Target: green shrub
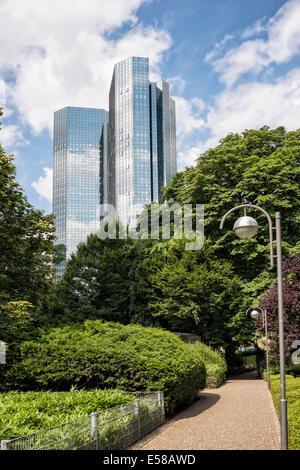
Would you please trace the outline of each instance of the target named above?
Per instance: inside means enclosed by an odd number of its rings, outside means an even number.
[[[171,333],[158,328],[135,325],[123,325],[116,323],[89,320],[82,324],[50,329],[42,334],[38,341],[25,342],[21,345],[19,361],[7,367],[5,375],[6,387],[28,390],[51,390],[58,391],[69,390],[73,384],[83,389],[103,388],[117,388],[129,391],[142,390],[140,391],[161,390],[165,393],[166,412],[172,412],[180,405],[194,399],[199,389],[205,388],[205,368],[199,352],[183,342]]]
[[[199,353],[205,365],[206,371],[206,387],[211,388],[215,388],[220,386],[224,382],[226,378],[227,366],[226,361],[224,356],[221,352],[214,350],[210,347],[198,341],[197,340],[194,344],[190,345],[193,349]]]
[[[288,429],[289,449],[294,450],[300,450],[300,377],[296,378],[286,374],[286,395],[287,403],[288,425]],[[280,418],[280,375],[276,375],[270,374],[270,383],[271,391],[275,407],[279,418]],[[266,374],[264,374],[265,378],[266,380]]]
[[[72,389],[68,392],[19,392],[13,391],[1,394],[0,407],[0,439],[12,439],[63,423],[75,420],[83,416],[86,416],[93,412],[106,409],[126,403],[134,399],[133,395],[125,394],[118,390],[100,390],[98,389],[89,391]]]

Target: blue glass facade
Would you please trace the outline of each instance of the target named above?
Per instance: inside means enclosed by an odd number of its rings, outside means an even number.
[[[167,82],[149,83],[149,58],[131,57],[115,65],[110,91],[109,110],[110,115],[109,132],[111,182],[110,187],[110,203],[114,205],[123,223],[133,225],[138,214],[142,212],[145,205],[152,201],[159,202],[161,187],[167,183],[176,171],[176,145],[175,104],[169,95],[169,87]]]
[[[106,134],[107,112],[101,109],[74,107],[67,107],[55,112],[54,117],[54,163],[53,186],[53,210],[55,217],[57,243],[66,245],[66,257],[76,250],[78,243],[86,240],[87,235],[99,229],[99,208],[101,193],[105,191],[105,185],[101,185],[100,147],[102,148],[101,163],[107,161],[107,138]],[[63,262],[57,269],[59,276],[63,273],[65,266]]]
[[[110,196],[110,201],[115,207],[123,223],[131,223],[135,220],[135,216],[140,213],[144,206],[151,201],[151,176],[150,153],[150,113],[149,90],[149,64],[148,59],[131,57],[115,65],[110,92],[110,158],[112,180]]]
[[[115,207],[119,216],[124,224],[134,225],[137,215],[141,213],[145,205],[152,201],[160,202],[161,188],[169,182],[176,171],[176,137],[175,102],[169,95],[169,84],[165,81],[154,83],[149,81],[149,58],[130,57],[115,65],[109,95],[109,113],[103,109],[76,107],[66,107],[55,112],[54,117],[54,148],[53,211],[55,215],[57,243],[65,245],[67,258],[74,252],[81,241],[85,241],[88,234],[97,231],[103,212],[99,213],[99,205],[111,204]],[[66,263],[62,263],[57,270],[59,276],[63,274]]]
[[[177,170],[176,147],[176,128],[175,103],[169,94],[169,85],[166,81],[162,80],[157,83],[157,87],[156,91],[157,95],[157,123],[158,135],[157,139],[158,143],[158,169],[159,167],[158,176],[159,188],[165,186],[171,179]]]

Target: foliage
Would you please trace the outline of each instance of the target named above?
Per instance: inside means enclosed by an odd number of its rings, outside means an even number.
[[[9,344],[18,342],[26,339],[28,333],[28,329],[30,326],[32,321],[31,318],[31,314],[33,306],[30,302],[24,301],[12,301],[0,306],[0,338],[9,345]]]
[[[172,412],[181,404],[191,401],[205,384],[205,367],[201,360],[200,354],[192,350],[175,335],[157,328],[146,328],[139,325],[122,325],[117,323],[88,320],[82,324],[75,324],[61,328],[53,328],[43,333],[39,341],[24,342],[21,346],[21,360],[6,366],[5,378],[6,388],[18,388],[24,390],[68,390],[74,384],[80,388],[120,388],[128,391],[143,390],[141,391],[160,390],[165,391],[166,407],[167,411]]]
[[[227,366],[224,355],[221,352],[214,350],[210,347],[198,341],[197,341],[189,346],[194,349],[200,353],[203,362],[204,362],[206,370],[206,387],[211,388],[216,388],[223,384],[226,378]]]
[[[289,375],[286,375],[286,387],[287,409],[288,430],[289,450],[300,450],[300,377],[295,378]],[[276,410],[279,418],[280,416],[280,376],[276,375],[270,374],[270,383],[271,391]]]
[[[300,253],[290,259],[283,259],[283,293],[284,315],[284,339],[285,355],[289,359],[293,351],[292,345],[295,340],[299,340],[300,336]],[[278,286],[276,282],[271,290],[261,299],[260,306],[262,309],[266,309],[267,314],[268,328],[272,336],[270,343],[270,354],[274,361],[279,361],[279,350],[278,331],[279,327],[278,320]],[[260,317],[257,321],[257,326],[260,332],[264,333],[264,329]]]
[[[232,342],[232,313],[236,308],[236,298],[241,287],[237,278],[233,273],[229,263],[215,260],[211,248],[206,244],[201,250],[189,251],[184,248],[185,240],[172,240],[155,244],[135,271],[136,275],[149,280],[144,292],[140,292],[142,286],[136,286],[134,290],[135,297],[139,294],[140,299],[148,300],[148,307],[150,314],[166,327],[174,331],[189,332],[194,332],[200,335],[202,341],[215,347],[221,346],[226,347]]]
[[[222,216],[230,209],[235,206],[246,202],[261,206],[272,216],[280,209],[283,214],[283,224],[282,231],[285,253],[291,254],[300,243],[298,238],[300,219],[300,130],[288,132],[282,127],[272,130],[266,126],[258,130],[247,130],[239,134],[230,134],[221,141],[220,145],[208,151],[200,156],[195,167],[188,168],[185,172],[178,173],[164,190],[164,196],[166,200],[172,199],[180,203],[205,203],[205,235],[211,238],[212,243],[217,244],[219,254],[232,260],[237,270],[243,278],[251,280],[261,272],[263,266],[268,266],[269,259],[268,238],[268,228],[264,215],[257,212],[253,214],[262,228],[256,238],[241,242],[235,237],[233,232],[228,230],[220,231],[219,226]]]
[[[55,233],[52,215],[46,215],[41,211],[34,208],[29,203],[21,187],[15,179],[15,168],[12,155],[8,156],[0,143],[0,231],[1,235],[0,244],[0,304],[12,301],[26,300],[35,304],[42,294],[49,289],[54,273],[51,268],[51,263]]]
[[[118,321],[124,324],[131,322],[146,325],[160,326],[174,331],[178,330],[198,333],[204,341],[216,347],[225,347],[232,342],[232,314],[237,308],[236,300],[241,287],[238,279],[233,272],[229,262],[215,260],[211,247],[207,243],[202,250],[192,251],[185,250],[185,241],[173,239],[155,243],[150,240],[101,240],[95,235],[90,235],[86,243],[79,246],[76,254],[71,257],[62,280],[55,288],[53,294],[49,296],[43,311],[40,316],[40,322],[44,316],[47,325],[50,321],[55,324],[71,321],[81,321],[86,318]]]
[[[125,403],[134,399],[135,397],[117,390],[112,390],[108,389],[104,390],[95,389],[90,391],[72,389],[68,392],[21,392],[13,391],[1,394],[0,411],[2,418],[0,422],[0,439],[11,439],[74,420],[91,413]]]
[[[265,126],[259,130],[248,130],[240,134],[230,134],[222,140],[218,146],[202,155],[197,161],[197,165],[175,175],[164,191],[164,200],[179,203],[205,203],[205,246],[199,251],[186,251],[183,240],[132,240],[112,239],[101,240],[95,235],[89,236],[87,242],[81,245],[68,262],[64,277],[39,306],[39,319],[41,323],[55,325],[87,319],[101,319],[146,325],[159,325],[165,328],[199,333],[204,342],[215,347],[224,346],[227,359],[234,358],[229,349],[234,351],[237,345],[252,342],[256,335],[253,321],[245,315],[246,308],[255,303],[274,281],[275,273],[269,266],[268,229],[264,216],[257,212],[253,213],[261,227],[257,236],[250,240],[238,240],[229,228],[230,219],[226,222],[225,231],[219,231],[219,224],[224,213],[233,206],[246,202],[260,205],[273,216],[276,210],[281,210],[283,214],[282,232],[284,253],[289,257],[300,250],[298,237],[300,217],[300,192],[299,179],[300,131],[288,132],[282,127],[272,130]]]
[[[82,321],[88,318],[93,319],[101,318],[105,320],[118,321],[129,323],[130,289],[129,274],[135,255],[135,248],[131,240],[113,239],[101,240],[96,234],[90,234],[86,243],[79,244],[76,253],[72,254],[67,264],[66,271],[61,281],[57,284],[49,295],[40,306],[40,321],[45,318],[44,322],[56,324],[71,321]]]
[[[273,218],[277,210],[282,212],[282,235],[284,255],[289,258],[300,250],[299,232],[300,220],[300,130],[286,132],[284,128],[270,129],[265,126],[258,130],[246,130],[240,134],[230,134],[219,142],[218,146],[203,153],[197,161],[197,165],[175,175],[170,183],[164,189],[164,199],[180,203],[205,204],[205,235],[214,247],[215,258],[231,261],[235,274],[240,276],[245,285],[245,289],[241,289],[239,300],[240,307],[235,318],[238,332],[234,337],[242,344],[253,339],[253,327],[250,319],[245,318],[245,310],[259,298],[275,279],[275,273],[269,266],[269,248],[268,225],[264,215],[257,211],[248,210],[248,214],[256,218],[260,227],[256,238],[240,241],[230,229],[238,213],[229,217],[222,232],[218,227],[224,214],[233,207],[245,203],[250,203],[263,207]]]

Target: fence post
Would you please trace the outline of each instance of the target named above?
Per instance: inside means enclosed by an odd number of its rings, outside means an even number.
[[[134,409],[137,422],[138,428],[138,438],[139,440],[141,436],[140,421],[140,412],[139,399],[135,399],[134,402]]]
[[[164,398],[164,393],[165,392],[161,391],[156,393],[158,393],[158,402],[161,412],[161,422],[163,423],[165,420],[165,415]]]
[[[9,450],[10,448],[10,441],[8,440],[1,440],[1,450]]]
[[[95,413],[91,413],[91,436],[93,441],[95,441],[95,450],[98,450],[98,435],[97,420],[98,416],[97,413],[93,412]]]

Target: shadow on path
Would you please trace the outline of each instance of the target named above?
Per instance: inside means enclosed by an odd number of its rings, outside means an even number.
[[[234,381],[237,380],[239,381],[244,380],[260,380],[258,376],[258,372],[257,369],[255,369],[250,371],[241,373],[236,375],[230,376],[227,378],[225,383],[229,383]]]
[[[151,434],[147,436],[133,448],[144,450],[194,450],[198,449],[209,450],[272,450],[279,449],[279,435],[274,418],[270,413],[266,385],[263,380],[258,379],[256,370],[230,376],[225,383],[217,389],[206,389],[199,394],[199,400],[187,408],[182,410]]]
[[[214,405],[220,398],[218,394],[210,393],[200,392],[199,396],[199,400],[194,403],[195,404],[190,405],[185,409],[181,411],[176,415],[171,418],[166,420],[165,423],[146,436],[134,446],[129,449],[137,450],[142,447],[149,442],[158,437],[174,425],[177,421],[197,416]]]
[[[179,420],[196,416],[200,414],[204,411],[215,405],[216,402],[220,399],[220,395],[213,393],[209,393],[201,392],[199,396],[199,400],[192,405],[190,406],[186,409],[182,411],[176,416],[170,420],[174,422]]]

